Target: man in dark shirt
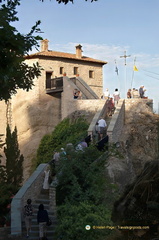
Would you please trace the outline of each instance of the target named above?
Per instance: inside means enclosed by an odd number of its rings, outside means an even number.
[[[48,214],[47,210],[44,210],[44,205],[42,204],[39,205],[39,210],[37,214],[37,221],[39,225],[39,239],[41,240],[45,237],[46,238],[47,227],[47,223],[49,220]]]

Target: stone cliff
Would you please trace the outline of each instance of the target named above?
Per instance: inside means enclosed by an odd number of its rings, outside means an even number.
[[[158,143],[159,133],[158,129],[159,123],[159,115],[154,114],[152,111],[152,104],[149,100],[137,99],[129,99],[125,101],[125,123],[121,134],[119,143],[117,143],[117,148],[123,157],[119,158],[116,156],[111,156],[107,164],[107,168],[110,176],[113,182],[117,183],[120,186],[121,192],[124,188],[124,186],[133,181],[134,178],[140,173],[144,166],[146,162],[153,161],[158,158]]]

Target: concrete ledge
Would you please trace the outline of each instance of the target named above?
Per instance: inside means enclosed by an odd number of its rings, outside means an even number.
[[[32,199],[33,204],[35,200],[39,194],[41,190],[43,181],[43,173],[46,168],[49,165],[47,164],[40,164],[31,176],[25,183],[22,187],[14,197],[11,203],[11,235],[17,236],[21,236],[22,234],[22,229],[23,211],[23,207],[26,202],[28,198]]]
[[[98,110],[94,116],[90,125],[89,126],[88,130],[87,131],[89,136],[90,134],[93,139],[94,137],[96,134],[95,135],[96,124],[98,121],[100,117],[100,116],[104,116],[105,117],[106,115],[107,105],[106,101],[102,100],[100,101],[103,101],[104,106],[103,104]]]
[[[125,101],[122,99],[120,99],[115,111],[113,115],[110,123],[107,130],[107,133],[109,137],[109,142],[110,142],[114,143],[119,141],[119,139],[122,129],[123,126],[125,121]]]

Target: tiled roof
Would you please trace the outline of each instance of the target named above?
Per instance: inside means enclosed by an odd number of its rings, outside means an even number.
[[[25,59],[38,58],[42,57],[46,57],[55,58],[53,57],[60,58],[71,59],[75,60],[84,61],[98,63],[105,65],[103,64],[107,64],[107,62],[91,58],[84,56],[80,57],[82,58],[78,58],[77,59],[76,54],[64,53],[65,52],[49,51],[51,50],[48,51],[38,52],[34,54],[31,54],[27,56],[25,56]]]

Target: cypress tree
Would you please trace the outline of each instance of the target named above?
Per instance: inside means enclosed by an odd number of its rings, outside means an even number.
[[[6,167],[7,183],[13,185],[14,185],[15,189],[17,189],[18,190],[22,182],[23,178],[23,164],[24,158],[22,154],[20,154],[19,146],[17,136],[17,130],[16,126],[12,134],[9,126],[8,124],[6,131],[6,147],[4,147],[4,151],[6,158]]]

